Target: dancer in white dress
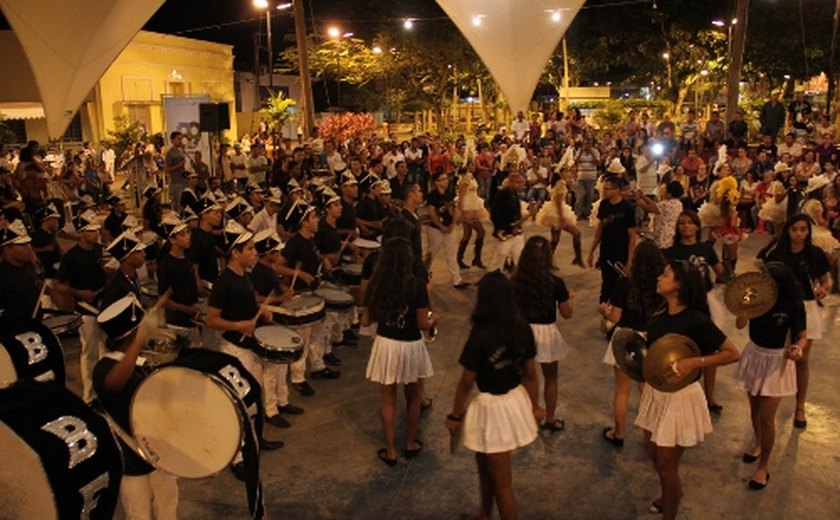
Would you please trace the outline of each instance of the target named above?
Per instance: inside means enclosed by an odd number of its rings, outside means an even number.
[[[458,248],[457,261],[460,268],[465,269],[471,267],[464,262],[464,256],[474,230],[476,237],[474,245],[474,255],[472,266],[484,268],[481,257],[485,234],[484,228],[481,221],[490,217],[486,209],[484,200],[478,195],[478,183],[474,176],[475,170],[475,161],[471,157],[467,162],[464,170],[457,184],[457,195],[456,203],[461,216],[463,235]]]
[[[577,219],[572,208],[565,202],[568,190],[565,180],[561,179],[554,184],[549,193],[550,199],[543,204],[537,214],[536,219],[537,223],[551,228],[551,247],[554,252],[558,245],[562,231],[565,230],[571,234],[573,241],[573,246],[575,255],[572,263],[584,267],[582,258],[581,237],[580,231],[575,224]]]

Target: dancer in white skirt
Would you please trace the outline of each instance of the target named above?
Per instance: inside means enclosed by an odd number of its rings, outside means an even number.
[[[743,454],[742,460],[746,463],[759,462],[755,472],[748,485],[749,489],[760,490],[767,486],[770,476],[768,466],[770,457],[775,441],[775,416],[782,397],[796,395],[796,372],[793,363],[801,358],[807,348],[806,317],[801,291],[790,269],[782,262],[768,262],[765,267],[776,283],[778,298],[774,307],[763,315],[749,320],[739,316],[736,322],[737,328],[743,328],[749,323],[749,341],[744,349],[735,376],[738,387],[746,392],[749,400],[755,444]]]
[[[574,253],[573,264],[584,268],[582,254],[581,233],[576,224],[577,218],[572,209],[566,202],[566,197],[568,192],[566,181],[560,178],[550,191],[550,200],[542,205],[536,216],[537,223],[551,228],[551,243],[552,251],[556,251],[563,229],[572,236]]]
[[[698,268],[704,280],[707,301],[712,320],[718,328],[723,329],[725,320],[728,316],[723,303],[715,292],[710,271],[714,271],[716,279],[722,279],[725,273],[723,265],[715,251],[714,247],[708,242],[700,240],[701,224],[699,216],[694,211],[684,211],[678,216],[674,245],[663,252],[667,259],[675,259],[688,261]],[[722,413],[723,407],[714,397],[716,378],[716,370],[713,366],[703,371],[703,385],[709,410],[714,413]]]
[[[609,321],[616,324],[616,329],[625,328],[633,330],[644,336],[646,332],[648,323],[655,312],[662,308],[664,301],[656,290],[656,280],[665,267],[665,259],[660,251],[651,240],[644,240],[635,248],[631,270],[627,277],[620,277],[616,283],[609,301],[600,305],[598,309],[600,314]],[[616,447],[623,447],[627,415],[633,380],[617,366],[610,340],[602,361],[614,368],[615,384],[613,405],[614,425],[602,429],[602,438]]]
[[[546,406],[545,422],[540,427],[553,432],[564,430],[565,423],[563,419],[555,418],[558,398],[558,361],[565,358],[568,348],[556,324],[557,311],[565,319],[571,318],[573,311],[572,301],[575,293],[568,291],[562,278],[558,276],[552,263],[553,251],[548,241],[544,237],[537,235],[529,238],[517,263],[517,267],[511,279],[517,306],[521,314],[529,323],[535,339],[537,353],[536,360],[540,365],[544,379],[544,398]]]
[[[459,360],[463,370],[456,388],[452,411],[447,416],[445,425],[453,435],[462,429],[464,446],[476,452],[476,460],[480,483],[481,509],[477,518],[490,519],[495,501],[502,519],[517,519],[517,509],[512,484],[510,451],[534,442],[537,436],[537,422],[543,418],[544,412],[538,405],[537,379],[534,358],[538,355],[533,336],[527,322],[521,318],[514,304],[514,296],[511,284],[501,272],[491,272],[483,277],[479,284],[477,302],[471,319],[472,328]],[[474,384],[481,392],[467,405],[467,401]]]
[[[471,265],[480,268],[484,268],[481,257],[485,235],[485,231],[481,221],[489,218],[489,213],[486,209],[484,200],[478,194],[478,183],[474,176],[476,167],[475,159],[471,158],[467,162],[464,170],[461,174],[457,184],[457,207],[460,213],[463,234],[458,248],[457,261],[461,270],[471,267],[464,262],[464,255],[474,231],[476,235],[474,245],[474,256]]]
[[[362,309],[361,325],[366,326],[377,321],[377,330],[366,370],[366,378],[380,385],[382,426],[386,447],[379,450],[376,455],[388,466],[396,466],[397,456],[395,437],[395,416],[397,385],[404,384],[407,403],[405,457],[410,459],[419,454],[423,445],[417,438],[422,392],[420,381],[433,375],[431,360],[420,332],[437,324],[438,318],[429,312],[429,299],[425,282],[413,275],[414,257],[410,241],[402,237],[393,237],[384,243],[365,294],[365,305]]]
[[[823,337],[824,325],[818,304],[830,291],[830,264],[826,255],[822,250],[812,244],[812,226],[810,218],[803,214],[797,214],[790,217],[785,224],[777,240],[771,243],[759,253],[759,258],[768,261],[780,261],[789,267],[798,281],[803,292],[806,315],[806,324],[808,344],[801,356],[796,362],[797,391],[796,400],[796,411],[794,417],[794,426],[798,428],[807,428],[807,423],[805,407],[810,373],[808,363],[812,342]]]
[[[670,393],[662,392],[649,385],[644,386],[637,418],[635,424],[644,430],[646,449],[658,473],[662,495],[651,503],[651,510],[662,513],[665,520],[673,520],[676,516],[683,493],[679,473],[679,462],[685,448],[695,446],[712,430],[711,420],[701,385],[696,380],[680,390]],[[695,369],[734,363],[740,358],[735,346],[714,324],[709,317],[703,281],[699,270],[686,261],[672,259],[666,266],[657,283],[657,291],[667,302],[666,308],[649,323],[647,340],[649,345],[670,332],[690,337],[700,348],[701,356],[681,359],[673,364],[669,372],[662,375],[670,382],[677,382],[686,377]]]

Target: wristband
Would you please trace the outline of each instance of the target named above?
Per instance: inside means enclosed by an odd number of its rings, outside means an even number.
[[[462,422],[463,418],[462,417],[458,417],[452,414],[448,414],[446,417],[447,420],[455,422]]]

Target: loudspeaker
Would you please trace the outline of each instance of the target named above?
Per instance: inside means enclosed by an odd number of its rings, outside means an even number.
[[[199,106],[200,126],[201,132],[215,132],[230,129],[229,107],[229,103],[202,103]]]

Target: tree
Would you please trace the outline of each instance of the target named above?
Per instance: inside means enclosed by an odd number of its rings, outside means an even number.
[[[269,91],[269,98],[267,106],[260,109],[260,113],[267,119],[271,132],[282,134],[282,130],[284,125],[295,117],[290,110],[296,103],[295,99],[285,98],[282,90],[276,93]]]

